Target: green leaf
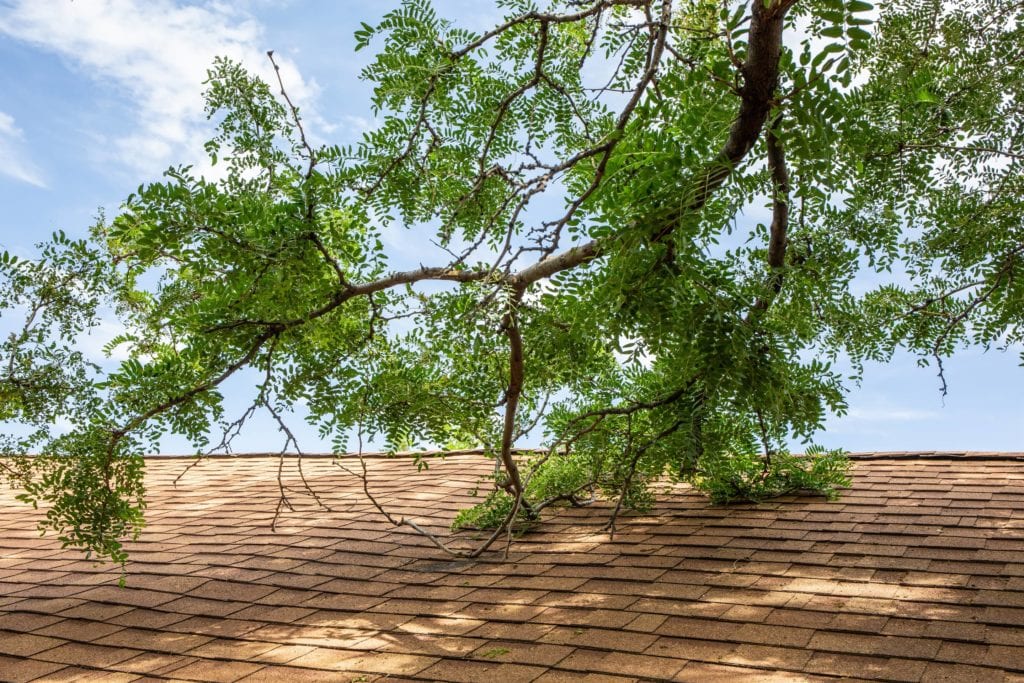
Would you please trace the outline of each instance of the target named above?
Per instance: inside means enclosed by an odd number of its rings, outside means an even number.
[[[846,32],[849,37],[853,40],[866,41],[871,39],[871,34],[864,29],[858,26],[849,26]]]

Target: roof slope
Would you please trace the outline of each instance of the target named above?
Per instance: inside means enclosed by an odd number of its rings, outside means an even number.
[[[651,515],[623,518],[613,542],[601,530],[609,507],[562,510],[513,547],[509,561],[451,562],[415,534],[390,528],[362,497],[359,481],[324,459],[304,460],[305,475],[334,511],[319,511],[293,494],[298,511],[285,514],[276,534],[268,528],[279,496],[276,458],[245,458],[205,462],[171,486],[185,461],[149,460],[149,527],[132,551],[128,588],[118,589],[116,568],[95,566],[34,531],[38,514],[15,502],[11,491],[0,491],[0,680],[132,680],[145,676],[207,681],[412,679],[454,681],[665,680],[814,680],[831,676],[895,680],[1024,681],[1024,462],[1009,458],[909,458],[893,456],[857,461],[853,489],[833,504],[817,498],[791,498],[754,506],[713,507],[683,486],[663,495]],[[392,507],[441,533],[489,463],[464,455],[433,461],[420,473],[408,461],[369,460],[372,487]],[[298,488],[298,474],[290,462],[285,469],[285,483]]]

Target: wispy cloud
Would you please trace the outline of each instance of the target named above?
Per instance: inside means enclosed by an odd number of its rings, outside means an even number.
[[[127,328],[111,314],[100,320],[99,325],[91,329],[78,339],[78,347],[88,360],[101,365],[105,365],[126,360],[131,356],[129,345],[125,343],[114,347],[107,354],[107,346],[117,337],[127,332]]]
[[[274,75],[267,58],[262,25],[246,12],[222,2],[187,4],[166,0],[91,0],[71,3],[64,0],[17,0],[0,10],[0,33],[62,56],[68,65],[96,82],[120,92],[130,101],[138,127],[111,139],[110,150],[115,160],[134,171],[153,175],[172,163],[187,161],[199,162],[204,158],[201,145],[207,134],[202,98],[202,84],[215,56],[228,56],[270,81]],[[310,107],[318,92],[317,84],[302,77],[294,63],[282,55],[278,61],[290,95],[304,108]]]
[[[15,118],[0,110],[0,174],[21,182],[40,187],[46,187],[41,173],[37,168],[27,157],[23,142],[24,137],[23,133],[15,124]]]

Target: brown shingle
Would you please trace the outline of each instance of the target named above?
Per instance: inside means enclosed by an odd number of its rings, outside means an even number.
[[[28,657],[63,644],[64,640],[35,635],[0,631],[0,654],[16,656]]]
[[[0,655],[0,670],[3,674],[3,679],[12,683],[25,683],[65,668],[65,664],[44,661],[37,659],[22,659]]]
[[[898,681],[914,682],[919,681],[927,665],[925,661],[842,654],[824,653],[814,653],[805,666],[806,672],[854,678],[874,678]]]
[[[933,662],[928,664],[921,679],[922,683],[961,683],[968,681],[975,683],[1003,683],[1005,676],[1001,670],[961,664],[952,664]]]
[[[662,679],[671,679],[687,662],[683,659],[627,653],[579,649],[560,662],[558,667],[577,671]]]
[[[420,677],[428,680],[449,681],[457,683],[476,683],[480,681],[500,681],[510,683],[529,683],[537,679],[546,670],[542,667],[503,663],[486,663],[482,662],[445,659],[418,673]]]
[[[173,677],[183,679],[205,681],[213,683],[232,683],[261,669],[262,665],[239,661],[200,660],[173,671]]]
[[[120,662],[131,658],[142,653],[138,651],[120,647],[112,647],[79,643],[68,643],[38,654],[38,658],[48,661],[79,665],[99,669],[107,669]]]

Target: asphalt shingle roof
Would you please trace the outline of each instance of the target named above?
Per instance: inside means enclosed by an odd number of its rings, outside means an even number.
[[[663,494],[651,514],[622,518],[613,541],[602,531],[610,506],[557,510],[534,532],[512,544],[507,562],[495,551],[479,561],[450,560],[409,529],[392,529],[362,497],[360,481],[324,459],[304,460],[305,475],[332,510],[320,510],[293,491],[297,511],[284,514],[275,534],[269,527],[279,496],[276,458],[217,459],[193,468],[175,488],[171,482],[187,463],[181,460],[148,461],[149,526],[131,551],[127,588],[117,588],[118,568],[95,565],[34,530],[40,515],[15,501],[11,490],[0,490],[0,681],[34,680],[369,681],[377,678],[456,681],[817,680],[833,677],[918,681],[1024,681],[1024,455],[877,454],[857,460],[853,488],[835,502],[797,496],[756,505],[716,507],[681,485]],[[429,470],[417,472],[408,460],[368,459],[372,488],[391,509],[443,534],[456,511],[475,501],[466,494],[490,465],[477,456],[431,459]],[[284,469],[286,484],[301,489],[293,460]]]

